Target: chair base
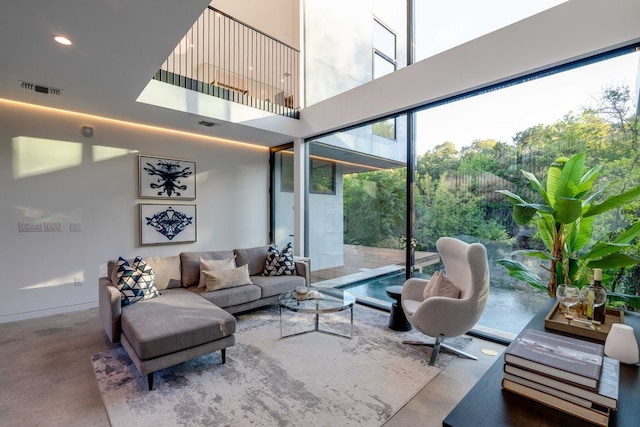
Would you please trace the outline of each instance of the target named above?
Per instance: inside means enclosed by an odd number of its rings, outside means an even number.
[[[433,347],[432,354],[429,363],[429,365],[433,366],[441,349],[445,350],[458,356],[474,360],[478,360],[477,357],[456,348],[450,346],[442,342],[442,338],[438,337],[433,343],[418,341],[411,341],[409,340],[403,341],[403,344],[416,345],[428,346]]]

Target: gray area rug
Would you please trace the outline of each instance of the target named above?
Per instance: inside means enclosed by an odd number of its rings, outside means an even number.
[[[221,365],[220,351],[155,373],[154,390],[148,392],[145,377],[140,375],[122,348],[92,355],[95,374],[112,426],[322,426],[381,425],[403,406],[454,358],[449,354],[441,353],[435,366],[429,366],[430,347],[403,345],[402,339],[418,340],[426,338],[418,332],[395,332],[387,327],[388,313],[356,305],[354,309],[354,338],[349,339],[316,332],[281,339],[278,308],[270,308],[238,316],[237,344],[227,349],[227,363]],[[313,315],[284,312],[284,334],[313,328]],[[349,312],[321,316],[321,328],[343,333],[349,333]],[[469,337],[447,340],[451,344],[464,349],[472,341]]]

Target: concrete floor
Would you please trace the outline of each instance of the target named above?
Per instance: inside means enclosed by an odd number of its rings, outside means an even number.
[[[97,308],[17,322],[0,324],[0,426],[110,426],[109,420],[101,399],[93,372],[90,355],[116,347],[109,344],[99,325]],[[478,361],[459,358],[454,359],[443,372],[432,381],[385,424],[385,427],[416,426],[442,426],[442,420],[504,350],[502,346],[475,338],[467,351],[479,357]],[[497,350],[498,356],[488,356],[481,353],[483,348]]]

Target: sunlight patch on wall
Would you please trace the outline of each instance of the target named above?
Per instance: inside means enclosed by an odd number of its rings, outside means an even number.
[[[20,288],[20,290],[30,290],[42,288],[64,286],[84,286],[84,274],[82,270],[77,271],[57,278],[30,285]]]
[[[38,138],[23,136],[19,136],[12,139],[13,157],[13,175],[16,179],[49,173],[73,167],[79,166],[82,161],[82,144],[74,142]]]
[[[131,150],[120,148],[114,147],[93,145],[92,148],[92,158],[93,162],[98,162],[108,160],[127,155],[127,154],[137,152],[136,150]]]

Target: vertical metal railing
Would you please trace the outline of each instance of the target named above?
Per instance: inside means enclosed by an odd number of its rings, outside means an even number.
[[[299,51],[292,47],[210,6],[198,19],[169,56],[154,77],[154,79],[288,117],[299,118]]]

